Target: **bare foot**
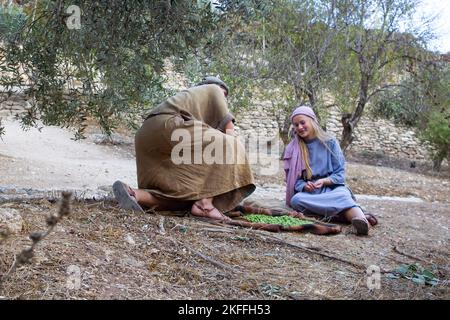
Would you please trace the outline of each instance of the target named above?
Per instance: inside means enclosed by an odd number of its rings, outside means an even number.
[[[223,214],[218,209],[211,205],[208,207],[204,207],[202,202],[198,201],[192,205],[191,214],[195,216],[204,217],[217,220],[224,221],[230,221],[231,219]]]

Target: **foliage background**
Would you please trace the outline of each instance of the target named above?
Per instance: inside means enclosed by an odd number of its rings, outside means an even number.
[[[345,151],[354,139],[354,131],[366,109],[375,114],[417,128],[423,139],[436,146],[435,166],[438,170],[442,160],[449,157],[449,55],[443,55],[425,50],[432,31],[428,25],[412,25],[411,18],[418,4],[416,0],[331,0],[289,1],[285,0],[205,1],[87,1],[41,0],[16,3],[4,1],[0,7],[0,85],[3,100],[20,90],[32,104],[21,121],[25,127],[36,125],[38,120],[46,124],[76,128],[75,138],[82,138],[88,120],[92,119],[100,124],[106,134],[111,134],[121,123],[136,129],[145,113],[175,91],[165,88],[165,62],[170,61],[194,84],[207,74],[219,75],[231,87],[230,106],[235,113],[254,105],[257,100],[270,99],[274,108],[282,110],[287,114],[299,103],[312,105],[320,119],[326,117],[328,108],[336,105],[341,111],[343,127],[341,146]],[[68,5],[77,5],[81,10],[81,29],[68,29],[66,22],[74,17],[67,13]],[[287,142],[288,117],[279,132]]]

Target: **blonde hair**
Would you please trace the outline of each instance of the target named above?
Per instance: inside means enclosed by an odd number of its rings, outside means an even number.
[[[309,117],[307,117],[311,126],[313,130],[314,137],[319,139],[324,146],[329,150],[332,155],[336,156],[330,149],[325,141],[332,139],[332,136],[326,132],[322,129],[317,121]],[[312,170],[309,161],[309,154],[308,149],[304,140],[299,137],[299,145],[303,159],[304,159],[306,173],[306,177],[309,181],[312,177]]]

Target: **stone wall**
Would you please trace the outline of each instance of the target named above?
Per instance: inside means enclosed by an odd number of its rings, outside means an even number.
[[[4,96],[0,95],[0,118],[12,118],[19,114],[26,112],[26,109],[30,106],[28,100],[27,102],[22,94],[17,95],[13,95],[9,97]]]
[[[410,128],[397,125],[387,120],[381,119],[373,119],[364,115],[355,131],[356,136],[349,150],[353,152],[366,152],[383,154],[388,156],[402,158],[407,158],[411,160],[430,160],[430,156],[432,148],[427,144],[422,142],[418,139],[417,134]],[[273,109],[270,102],[263,102],[257,104],[254,108],[236,114],[237,124],[237,130],[240,135],[260,135],[270,137],[274,137],[278,135],[278,129],[282,124],[283,115],[279,115]],[[339,110],[331,110],[326,122],[327,131],[340,140],[342,129]]]
[[[274,111],[270,102],[261,102],[256,104],[254,108],[234,113],[236,120],[236,124],[235,128],[236,132],[240,135],[253,135],[262,136],[270,138],[274,138],[278,137],[279,127],[281,123],[279,124],[277,120],[277,115]]]
[[[355,138],[349,149],[354,152],[372,152],[394,157],[405,158],[412,160],[429,160],[432,149],[430,145],[419,140],[415,131],[408,127],[397,125],[390,121],[383,119],[375,119],[364,115],[355,130]],[[331,133],[339,139],[341,135],[342,129],[340,118],[340,114],[338,110],[331,110],[327,123],[327,131]]]

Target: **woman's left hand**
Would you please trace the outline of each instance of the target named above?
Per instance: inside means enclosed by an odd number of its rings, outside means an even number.
[[[314,186],[317,190],[318,189],[322,188],[322,186],[326,185],[327,179],[325,178],[321,179],[318,179],[318,180],[314,182]]]

